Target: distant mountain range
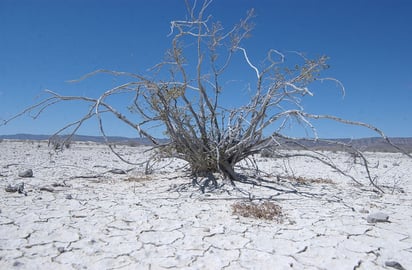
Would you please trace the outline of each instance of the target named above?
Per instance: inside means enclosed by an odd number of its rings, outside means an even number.
[[[335,141],[338,142],[352,145],[355,148],[364,151],[389,152],[398,152],[394,147],[387,143],[387,141],[380,137],[370,137],[368,138],[350,139],[346,138],[336,139],[326,139],[331,142],[319,140],[321,141],[315,141],[300,139],[286,143],[289,149],[302,149],[302,147],[297,146],[295,142],[308,148],[309,149],[324,150],[328,150],[332,151],[337,150],[344,150],[343,146],[336,145]],[[407,152],[412,152],[412,137],[393,137],[389,138],[390,142],[400,148]]]
[[[388,152],[397,151],[393,147],[386,143],[383,138],[377,137],[370,137],[372,138],[349,139],[344,138],[340,139],[330,139],[330,141],[348,143],[359,149],[366,151],[377,151]],[[142,138],[132,138],[117,136],[108,136],[107,138],[109,142],[118,144],[141,145],[151,145],[150,139]],[[317,141],[315,142],[301,139],[296,142],[310,149],[327,150],[341,150],[342,148],[332,143],[328,143],[323,141]],[[50,135],[19,134],[12,135],[0,135],[0,139],[23,140],[46,140],[50,139]],[[395,138],[390,138],[391,142],[405,150],[405,151],[412,152],[412,137],[393,137]],[[73,139],[75,141],[90,141],[100,143],[106,142],[102,136],[97,136],[75,135]],[[287,144],[291,148],[296,148],[292,142]],[[167,139],[160,139],[161,142],[167,142]],[[65,136],[61,136],[62,140]]]
[[[107,138],[109,142],[113,143],[124,144],[131,144],[148,145],[153,144],[146,138],[132,138],[117,136],[108,136]],[[46,135],[24,134],[14,134],[12,135],[0,135],[0,139],[21,140],[34,140],[32,141],[49,140],[51,137],[51,135]],[[72,141],[88,141],[100,143],[104,143],[105,141],[104,137],[100,136],[75,135],[74,135]],[[63,140],[66,136],[63,135],[58,137]],[[164,139],[160,139],[161,142],[167,141]]]

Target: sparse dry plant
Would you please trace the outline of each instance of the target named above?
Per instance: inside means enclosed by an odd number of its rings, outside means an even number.
[[[333,184],[333,182],[331,179],[321,178],[309,178],[301,176],[296,176],[298,177],[287,177],[287,178],[289,181],[298,183],[303,184],[309,184],[313,183],[320,184]]]
[[[138,176],[132,176],[128,177],[123,181],[132,182],[137,182],[135,183],[140,182],[138,183],[143,182],[149,181],[154,179],[152,178],[154,177],[152,177],[148,175],[142,175]]]
[[[64,148],[69,149],[71,145],[72,141],[61,137],[56,134],[49,139],[48,145],[53,148],[51,149],[58,150],[63,150]]]
[[[151,69],[148,75],[106,70],[97,70],[75,81],[80,81],[98,74],[105,74],[124,78],[127,82],[105,91],[97,98],[82,96],[67,96],[48,90],[49,97],[25,110],[3,124],[28,112],[34,113],[34,118],[38,117],[47,108],[60,102],[71,101],[83,102],[89,104],[88,110],[83,117],[62,127],[56,134],[60,134],[69,130],[73,136],[83,124],[92,117],[97,118],[101,135],[106,137],[103,115],[111,114],[149,140],[155,145],[157,150],[188,162],[193,177],[213,178],[216,172],[221,174],[233,184],[239,177],[235,170],[236,164],[266,149],[275,149],[286,143],[299,144],[296,139],[285,135],[285,128],[298,122],[310,132],[307,141],[315,142],[320,141],[315,127],[311,122],[316,119],[327,119],[349,125],[360,126],[374,131],[390,143],[382,131],[368,124],[352,121],[329,115],[313,114],[305,111],[302,100],[314,96],[311,86],[324,82],[345,92],[343,85],[337,79],[320,76],[328,67],[326,55],[312,59],[299,52],[282,52],[272,49],[267,52],[266,57],[258,66],[243,46],[243,41],[250,36],[253,26],[251,21],[254,16],[253,10],[247,12],[246,17],[231,28],[226,28],[205,13],[213,0],[204,0],[202,4],[186,0],[187,14],[186,19],[172,21],[170,27],[171,47],[167,52],[164,60]],[[110,103],[110,97],[123,94],[133,96],[131,103],[119,109]],[[362,160],[371,184],[375,185],[364,156],[349,143],[329,141],[355,152]],[[316,159],[335,168],[336,167],[326,155],[296,154],[288,153],[283,157],[303,156]],[[234,73],[232,69],[235,57],[237,62],[241,59],[252,77]],[[161,126],[168,139],[166,142],[157,139],[158,133],[153,133],[153,128]],[[234,106],[227,100],[241,94],[247,103]],[[230,85],[229,81],[241,81],[248,77],[253,78],[242,86],[238,84]],[[121,160],[128,161],[109,144],[110,148]],[[122,112],[125,107],[130,108],[131,116]],[[65,138],[70,141],[71,135]]]
[[[282,208],[278,205],[270,201],[265,201],[260,203],[248,202],[237,202],[232,205],[233,214],[249,218],[263,219],[266,220],[275,221],[279,223],[283,222]]]

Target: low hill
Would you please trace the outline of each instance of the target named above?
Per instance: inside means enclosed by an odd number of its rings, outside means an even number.
[[[323,141],[313,141],[302,139],[291,141],[285,144],[289,147],[287,148],[300,149],[295,142],[310,149],[325,150],[341,150],[343,149],[332,142],[350,143],[354,146],[364,151],[394,152],[397,151],[382,138],[378,137],[370,137],[372,138],[349,139],[345,138],[339,139],[329,139],[330,143]],[[107,138],[109,142],[118,144],[141,145],[151,145],[152,143],[147,138],[133,138],[117,136],[109,136]],[[12,135],[0,135],[0,139],[25,140],[49,140],[50,135],[19,134]],[[405,151],[412,152],[412,137],[393,137],[395,138],[390,138],[391,142],[405,150]],[[73,138],[74,141],[90,141],[100,143],[106,142],[102,136],[97,136],[75,135]],[[167,142],[167,139],[160,139],[161,142]],[[65,136],[61,136],[62,140]]]

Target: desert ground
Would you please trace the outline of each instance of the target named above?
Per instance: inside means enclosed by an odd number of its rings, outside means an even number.
[[[131,165],[120,160],[104,145],[88,142],[76,142],[62,152],[56,152],[43,141],[19,141],[3,140],[0,145],[0,269],[412,269],[412,160],[399,153],[367,153],[372,175],[385,193],[378,192],[369,183],[365,173],[349,154],[341,152],[323,152],[325,156],[333,159],[339,167],[355,176],[362,186],[317,161],[301,157],[286,160],[277,158],[256,156],[254,161],[247,161],[236,170],[244,176],[244,183],[237,183],[235,187],[226,182],[218,189],[201,190],[193,184],[184,162],[165,158],[150,167],[151,174],[145,174],[145,164]],[[237,205],[246,205],[252,203],[256,205],[269,201],[281,209],[273,219],[263,219],[235,211]],[[147,147],[116,146],[116,150],[133,162],[142,163],[151,155]],[[257,164],[259,171],[253,169]]]

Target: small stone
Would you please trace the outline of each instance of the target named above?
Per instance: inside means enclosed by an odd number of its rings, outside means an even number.
[[[6,193],[7,192],[13,193],[18,191],[18,187],[16,186],[8,185],[5,189]]]
[[[377,213],[373,213],[367,216],[367,222],[370,223],[385,222],[389,222],[389,215],[381,212],[375,212]]]
[[[33,173],[32,169],[27,169],[27,170],[19,172],[18,175],[19,177],[26,178],[33,177]]]
[[[62,253],[66,251],[64,247],[58,247],[57,249],[59,253]]]
[[[69,200],[73,199],[73,198],[71,194],[68,194],[64,197]]]
[[[14,193],[17,192],[20,194],[22,194],[27,195],[25,191],[24,190],[24,184],[23,182],[18,185],[16,185],[14,186],[9,184],[5,189],[6,192]]]
[[[394,268],[400,270],[405,270],[405,268],[399,263],[395,261],[386,261],[385,264],[385,266]]]

